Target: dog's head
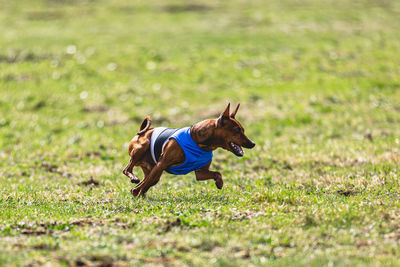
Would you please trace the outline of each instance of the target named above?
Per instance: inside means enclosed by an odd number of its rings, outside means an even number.
[[[230,114],[230,105],[229,103],[224,112],[223,111],[216,121],[216,133],[220,138],[220,146],[225,149],[231,152],[237,156],[241,158],[244,154],[242,147],[252,149],[256,144],[250,140],[244,133],[244,129],[241,125],[235,118],[237,112],[239,108],[240,104],[238,104],[234,111]]]

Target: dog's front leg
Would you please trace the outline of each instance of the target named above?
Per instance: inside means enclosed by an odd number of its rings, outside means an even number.
[[[143,137],[142,138],[137,135],[132,139],[132,140],[129,145],[128,150],[130,157],[130,161],[128,165],[124,168],[123,173],[125,175],[130,178],[132,183],[139,183],[140,181],[134,173],[133,175],[133,168],[142,158],[145,152],[148,150],[150,142],[149,140]]]
[[[214,171],[210,171],[209,168],[211,164],[211,161],[210,163],[200,169],[199,169],[195,171],[196,179],[197,180],[199,181],[213,179],[215,180],[216,187],[219,189],[222,189],[223,185],[222,175],[218,172]]]
[[[123,173],[125,175],[130,179],[132,183],[139,183],[140,181],[140,179],[132,172],[136,162],[137,162],[137,160],[135,161],[131,156],[129,164],[124,168]]]

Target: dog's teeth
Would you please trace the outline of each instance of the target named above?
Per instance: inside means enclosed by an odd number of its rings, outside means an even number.
[[[229,144],[234,153],[238,155],[243,156],[244,154],[244,152],[242,148],[238,145],[232,142],[229,143]]]

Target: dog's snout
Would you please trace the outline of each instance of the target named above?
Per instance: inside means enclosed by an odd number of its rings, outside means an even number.
[[[255,147],[255,143],[254,142],[250,142],[250,144],[249,148],[254,148]]]
[[[244,147],[247,148],[251,149],[252,148],[255,146],[255,143],[249,140],[249,143],[248,141]]]

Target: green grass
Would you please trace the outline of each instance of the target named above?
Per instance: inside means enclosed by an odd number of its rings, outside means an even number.
[[[76,0],[0,1],[0,265],[72,265],[89,264],[218,265],[327,266],[400,265],[399,191],[400,115],[400,2],[393,0],[332,1],[328,0],[212,1],[82,1]],[[240,159],[227,151],[217,150],[212,167],[223,174],[225,187],[218,191],[213,182],[196,182],[193,173],[185,176],[163,175],[159,184],[149,190],[146,199],[135,199],[130,194],[131,183],[120,173],[128,161],[127,144],[136,132],[142,119],[149,114],[155,126],[181,127],[218,115],[229,102],[242,104],[237,117],[257,146]],[[81,183],[92,179],[99,184],[87,185]]]

